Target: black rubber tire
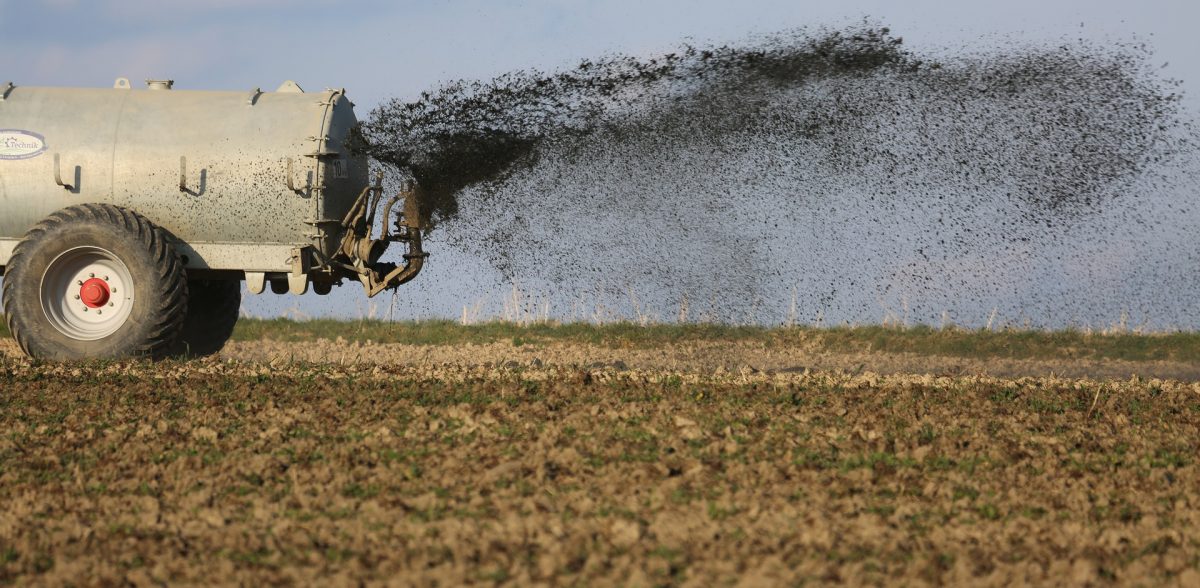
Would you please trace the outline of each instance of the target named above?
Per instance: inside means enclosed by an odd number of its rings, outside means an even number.
[[[172,355],[183,357],[199,357],[213,355],[220,351],[231,336],[239,317],[241,302],[241,282],[233,280],[190,280],[189,285],[189,302],[188,311],[180,335],[172,349]]]
[[[82,204],[58,211],[30,229],[15,249],[8,264],[3,285],[3,306],[10,331],[24,352],[35,358],[57,360],[140,357],[159,358],[165,356],[181,329],[187,310],[188,294],[186,272],[180,257],[171,245],[166,232],[138,214],[123,208],[106,204]],[[129,315],[115,332],[96,340],[81,340],[68,335],[54,326],[43,309],[40,291],[44,273],[60,255],[78,247],[101,247],[119,259],[129,271],[133,284],[133,302]]]

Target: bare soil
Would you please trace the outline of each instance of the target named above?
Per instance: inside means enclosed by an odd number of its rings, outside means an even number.
[[[625,350],[578,345],[380,346],[339,343],[235,342],[220,358],[184,363],[39,364],[20,358],[6,341],[0,350],[0,582],[41,584],[284,583],[433,585],[484,584],[546,585],[973,584],[1200,584],[1200,383],[1142,375],[1187,366],[1004,364],[897,357],[836,357],[724,344]],[[1086,378],[1029,374],[1084,374]]]

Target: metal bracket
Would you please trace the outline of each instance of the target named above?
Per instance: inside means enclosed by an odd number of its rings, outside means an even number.
[[[308,253],[308,247],[298,247],[293,249],[292,264],[292,270],[287,276],[289,292],[295,295],[301,295],[307,292],[308,288],[308,273],[311,269],[311,257]]]
[[[0,101],[6,100],[9,94],[15,87],[13,82],[10,81],[5,83],[4,87],[0,87]]]
[[[180,156],[179,186],[179,192],[194,196],[202,196],[206,191],[206,183],[207,171],[202,165],[199,174],[199,182],[196,190],[190,189],[188,185],[188,168],[186,156]]]
[[[345,92],[344,88],[340,89],[331,89],[327,88],[326,91],[328,94],[324,100],[318,102],[317,104],[321,106],[329,106],[335,104],[339,96],[344,96]]]
[[[298,194],[302,194],[304,190],[311,188],[311,181],[306,175],[304,188],[297,188],[294,181],[294,172],[293,159],[289,156],[286,163],[286,171],[285,182],[288,189]]]
[[[291,275],[307,275],[311,268],[311,258],[308,254],[308,246],[293,248],[290,260],[292,268]]]
[[[179,192],[189,193],[187,186],[187,165],[186,156],[180,156],[180,163],[179,186]]]
[[[55,153],[53,157],[53,171],[55,183],[59,186],[69,191],[74,190],[74,186],[63,181],[61,177],[60,158],[60,154]]]
[[[265,274],[264,272],[245,272],[247,288],[252,294],[262,294],[265,290],[266,285]]]
[[[294,295],[302,295],[307,292],[309,284],[308,275],[306,274],[288,274],[288,284],[290,293]]]
[[[257,87],[251,91],[247,101],[248,105],[252,106],[256,105],[257,98],[263,94],[262,90]]]

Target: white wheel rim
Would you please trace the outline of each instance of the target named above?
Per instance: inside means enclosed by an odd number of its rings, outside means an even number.
[[[41,306],[50,323],[61,333],[75,340],[90,341],[102,339],[115,333],[126,323],[133,309],[134,294],[132,277],[126,265],[114,254],[102,248],[87,246],[66,251],[53,260],[43,272],[40,288]]]

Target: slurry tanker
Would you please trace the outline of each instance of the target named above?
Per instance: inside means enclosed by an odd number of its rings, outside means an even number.
[[[370,297],[414,279],[425,261],[417,191],[410,185],[385,201],[381,174],[371,177],[366,158],[351,147],[356,117],[344,90],[305,92],[290,80],[271,93],[256,89],[240,92],[175,90],[171,80],[150,80],[145,89],[136,89],[124,78],[103,89],[0,86],[0,273],[3,277],[3,308],[11,334],[29,356],[56,360],[213,354],[224,345],[238,318],[243,280],[251,293],[325,293],[347,280],[360,283]],[[406,248],[395,264],[383,261],[384,252],[395,242]]]

